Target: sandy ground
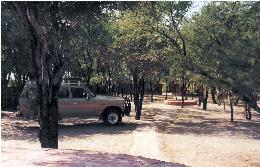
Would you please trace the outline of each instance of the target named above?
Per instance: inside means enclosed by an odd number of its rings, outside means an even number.
[[[157,160],[123,154],[113,154],[97,152],[82,150],[58,149],[39,149],[31,148],[33,149],[15,148],[9,148],[3,147],[1,153],[5,155],[1,157],[1,165],[5,167],[32,167],[37,166],[60,167],[112,167],[110,166],[117,167],[186,167],[186,166],[179,164],[169,162],[165,162]]]
[[[259,158],[260,152],[260,116],[254,113],[251,121],[247,121],[243,116],[242,108],[235,106],[235,121],[231,124],[229,110],[223,111],[223,106],[210,104],[207,111],[203,111],[197,106],[186,106],[183,110],[178,106],[166,105],[161,102],[150,103],[146,102],[143,107],[142,117],[140,121],[136,121],[133,116],[129,117],[124,117],[121,125],[113,127],[104,125],[103,123],[94,120],[74,119],[68,119],[61,122],[59,128],[59,149],[88,150],[105,153],[120,154],[124,154],[149,158],[191,166],[248,166],[260,166],[260,162]],[[18,119],[12,114],[7,114],[2,117],[1,122],[1,148],[21,148],[40,149],[40,145],[37,138],[37,132],[38,126],[36,122],[26,120]]]

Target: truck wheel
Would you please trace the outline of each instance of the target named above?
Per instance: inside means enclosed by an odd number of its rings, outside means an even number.
[[[105,117],[105,121],[107,124],[114,125],[118,124],[122,121],[122,117],[120,113],[116,111],[112,110],[110,111],[108,111]]]

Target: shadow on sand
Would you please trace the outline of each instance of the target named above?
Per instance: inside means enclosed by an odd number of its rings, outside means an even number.
[[[234,136],[239,136],[243,138],[247,138],[260,139],[260,122],[259,115],[253,115],[256,119],[251,121],[239,119],[237,119],[233,122],[230,122],[230,120],[223,118],[214,118],[214,114],[221,112],[216,110],[200,111],[196,111],[189,108],[179,109],[161,109],[155,106],[153,109],[145,110],[143,111],[144,115],[143,114],[143,119],[147,121],[152,121],[155,125],[158,132],[169,134],[185,134],[204,135],[211,136],[218,135],[223,136],[221,135]],[[212,116],[208,116],[211,114]]]
[[[181,164],[161,161],[153,159],[128,155],[124,154],[117,154],[94,152],[88,151],[60,149],[47,149],[49,150],[36,149],[10,148],[4,147],[1,152],[5,154],[5,160],[1,161],[3,166],[22,166],[20,167],[27,166],[61,166],[65,167],[76,166],[102,166],[125,167],[141,166],[146,167],[157,167],[161,166],[166,167],[187,167]],[[32,152],[34,153],[32,157]]]
[[[63,140],[62,139],[66,137],[77,137],[81,135],[85,135],[104,134],[126,134],[131,133],[138,127],[147,126],[143,123],[123,122],[118,125],[112,126],[96,120],[95,121],[86,119],[73,118],[75,119],[66,119],[60,122],[58,127],[59,129],[59,139]],[[37,133],[38,135],[39,126],[37,122],[32,120],[17,119],[15,116],[11,116],[2,118],[1,129],[1,134],[2,140],[21,140],[38,141]]]

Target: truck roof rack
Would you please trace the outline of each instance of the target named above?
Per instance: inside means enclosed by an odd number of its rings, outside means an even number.
[[[80,81],[73,81],[67,80],[63,80],[61,84],[61,85],[72,86],[84,86],[87,84]]]
[[[71,80],[63,80],[61,84],[61,85],[72,86],[84,86],[87,84],[79,80],[77,81],[73,80],[75,81]],[[25,84],[28,85],[36,85],[36,81],[34,80],[27,80]]]

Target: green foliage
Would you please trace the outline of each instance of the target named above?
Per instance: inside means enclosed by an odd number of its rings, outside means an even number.
[[[260,71],[259,42],[259,35],[260,31],[259,26],[259,11],[260,7],[258,2],[213,2],[203,8],[201,14],[197,14],[183,26],[183,31],[185,35],[188,46],[188,53],[189,57],[192,61],[192,66],[191,70],[196,74],[203,78],[208,84],[215,86],[220,86],[241,95],[254,92],[259,91],[260,76],[259,69]]]
[[[214,86],[242,94],[259,91],[260,75],[259,49],[260,44],[259,35],[259,2],[213,2],[204,7],[200,13],[196,13],[192,18],[186,21],[185,14],[192,4],[192,2],[160,2],[98,3],[99,5],[93,2],[93,6],[100,6],[103,10],[91,9],[92,15],[86,19],[84,14],[85,8],[89,9],[91,4],[78,3],[62,4],[62,11],[57,19],[62,19],[66,22],[59,22],[59,26],[63,27],[59,32],[61,38],[57,39],[60,43],[69,37],[69,45],[62,48],[67,61],[66,72],[74,77],[84,78],[92,83],[99,83],[109,80],[115,83],[130,82],[134,73],[156,82],[160,80],[183,79],[203,85]],[[21,22],[11,9],[6,7],[2,2],[2,77],[7,78],[6,73],[10,71],[19,78],[21,74],[31,71],[31,67],[25,64],[31,64],[30,38],[23,27]],[[74,12],[77,7],[78,11]]]
[[[30,46],[30,37],[18,16],[13,9],[4,2],[1,5],[1,31],[2,35],[1,40],[2,40],[1,51],[1,69],[2,83],[6,84],[11,79],[15,80],[11,83],[15,86],[21,86],[23,81],[23,77],[26,78],[29,76],[32,71],[31,53]],[[14,78],[6,79],[12,74]]]
[[[137,71],[140,76],[150,77],[155,78],[163,78],[169,75],[169,68],[172,60],[171,58],[172,50],[169,46],[167,40],[155,31],[151,31],[151,27],[157,26],[155,21],[151,26],[154,18],[149,15],[151,9],[148,7],[153,7],[153,4],[149,2],[143,2],[138,4],[138,10],[134,11],[129,10],[118,14],[115,22],[113,19],[113,24],[111,24],[111,29],[114,34],[114,40],[113,47],[117,53],[121,55],[121,60],[126,64],[128,69],[131,73],[135,73]]]
[[[93,84],[99,84],[105,81],[105,78],[101,76],[96,75],[92,77],[91,76],[90,83]]]
[[[82,78],[84,78],[88,83],[91,77],[94,73],[98,66],[97,64],[97,60],[101,58],[101,53],[99,53],[100,47],[106,43],[108,43],[109,34],[108,34],[105,26],[104,21],[97,17],[98,18],[93,18],[93,20],[89,22],[85,22],[80,25],[77,30],[73,35],[70,42],[70,47],[73,48],[72,51],[73,56],[71,56],[69,61],[72,62],[67,67],[66,71],[70,71],[74,74],[72,75]]]

